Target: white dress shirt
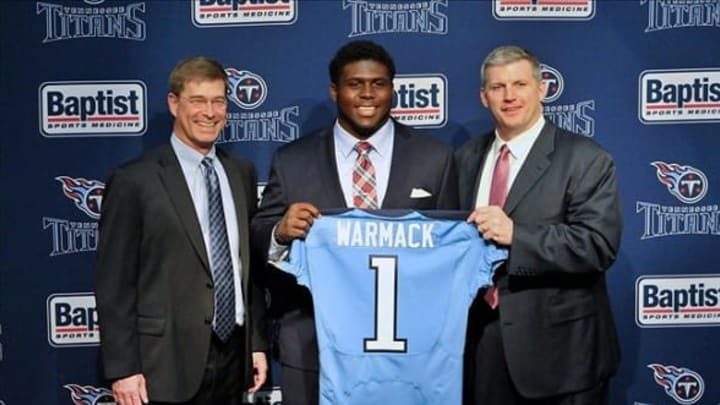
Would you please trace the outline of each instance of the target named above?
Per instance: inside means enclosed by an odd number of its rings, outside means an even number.
[[[233,198],[228,179],[223,167],[216,155],[215,145],[207,155],[203,155],[185,144],[173,133],[171,137],[171,144],[180,164],[185,180],[190,192],[202,233],[206,251],[210,261],[210,244],[207,188],[205,181],[201,162],[204,157],[212,158],[214,168],[218,176],[222,198],[223,208],[232,261],[235,296],[235,311],[237,324],[242,326],[244,322],[244,307],[240,275],[241,269],[239,242],[239,231],[237,225],[237,216]]]
[[[528,155],[530,150],[538,137],[545,123],[545,119],[541,116],[539,120],[530,128],[508,142],[504,142],[495,130],[495,138],[484,164],[475,204],[476,208],[488,205],[492,180],[494,169],[499,152],[503,144],[507,144],[510,154],[510,170],[508,182],[508,194],[520,169],[524,163]]]
[[[382,207],[383,202],[387,189],[391,167],[394,141],[395,126],[392,120],[388,119],[386,123],[365,141],[369,142],[374,148],[367,154],[375,169],[376,175],[376,190],[378,198],[378,206]],[[345,201],[347,207],[353,207],[353,188],[352,175],[354,166],[358,153],[352,149],[360,140],[353,136],[340,126],[336,119],[333,129],[334,151],[339,180]],[[279,261],[283,259],[288,250],[287,246],[279,244],[275,238],[277,223],[273,229],[268,254],[269,261]]]
[[[371,144],[372,148],[368,154],[368,157],[375,169],[376,177],[376,189],[378,200],[378,206],[381,207],[386,193],[389,177],[392,159],[394,136],[394,123],[389,119],[381,128],[365,141]],[[352,176],[354,167],[358,154],[354,149],[355,145],[361,141],[345,131],[336,120],[333,130],[335,157],[340,183],[347,207],[353,207],[353,185]]]

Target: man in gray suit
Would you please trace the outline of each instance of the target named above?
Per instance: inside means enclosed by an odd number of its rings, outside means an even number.
[[[390,118],[395,68],[393,60],[384,48],[370,41],[353,41],[340,48],[329,65],[331,97],[337,106],[337,118],[334,125],[303,137],[277,150],[274,156],[268,183],[264,191],[260,209],[253,222],[254,238],[267,253],[269,245],[276,258],[295,238],[303,238],[322,209],[357,207],[353,181],[353,164],[361,158],[355,147],[360,143],[369,143],[371,147],[368,156],[374,167],[378,208],[427,209],[457,209],[457,182],[452,149],[431,137],[420,135]],[[311,296],[307,289],[298,285],[292,276],[276,269],[267,269],[267,283],[271,296],[271,309],[279,321],[278,339],[283,405],[316,405],[318,401],[318,351]]]
[[[240,404],[242,390],[255,391],[264,383],[267,372],[264,332],[264,298],[255,284],[250,255],[249,222],[256,208],[256,175],[251,163],[228,156],[215,147],[215,142],[226,121],[227,77],[221,65],[209,58],[197,57],[180,62],[170,74],[167,102],[174,119],[173,132],[169,142],[114,170],[106,184],[101,217],[97,269],[96,293],[101,331],[101,352],[105,376],[112,381],[113,394],[120,405],[138,405],[142,403],[177,403],[199,405]]]
[[[461,208],[474,210],[468,219],[476,224],[483,237],[509,249],[509,260],[497,271],[495,287],[478,296],[471,315],[466,353],[475,357],[474,366],[467,370],[466,384],[473,385],[474,403],[485,405],[584,405],[608,403],[608,381],[619,365],[619,348],[608,296],[605,273],[617,257],[622,226],[614,163],[609,154],[588,138],[560,129],[543,118],[541,101],[546,93],[538,60],[527,51],[515,46],[506,46],[493,49],[482,65],[481,102],[489,109],[495,123],[495,130],[483,137],[470,141],[457,152]]]

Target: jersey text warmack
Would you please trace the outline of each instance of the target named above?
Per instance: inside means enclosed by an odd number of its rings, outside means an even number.
[[[433,248],[435,244],[432,238],[433,223],[407,222],[409,223],[381,221],[365,221],[337,220],[337,245],[349,247],[378,247],[401,248]]]

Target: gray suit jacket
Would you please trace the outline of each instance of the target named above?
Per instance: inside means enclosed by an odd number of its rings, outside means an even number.
[[[101,332],[101,350],[105,376],[112,380],[138,373],[145,374],[149,396],[152,401],[177,402],[189,400],[199,388],[204,371],[211,338],[214,299],[212,278],[207,254],[193,202],[178,161],[171,146],[167,144],[153,150],[113,171],[105,188],[100,225],[96,285],[96,296]],[[264,300],[253,279],[249,237],[249,221],[256,208],[256,178],[254,169],[250,163],[230,157],[218,149],[217,154],[227,174],[237,213],[242,271],[241,278],[246,310],[245,328],[246,336],[245,379],[252,377],[250,355],[251,351],[265,350],[266,344],[263,336]]]
[[[320,209],[345,208],[346,204],[339,181],[334,152],[333,128],[330,127],[299,139],[277,150],[274,156],[268,183],[264,191],[260,209],[252,224],[254,241],[259,243],[258,250],[267,253],[272,228],[281,217],[289,205],[295,202],[310,202]],[[406,126],[396,123],[391,169],[386,193],[381,209],[399,208],[408,209],[457,209],[457,182],[452,149],[431,137],[415,134]],[[312,302],[309,292],[305,287],[299,286],[291,275],[269,267],[266,272],[266,284],[270,292],[272,315],[280,319],[278,343],[281,362],[298,368],[318,370],[318,355],[313,316]],[[421,188],[432,194],[426,198],[410,198],[412,188]]]
[[[505,355],[512,379],[521,395],[532,398],[543,397],[590,388],[616,371],[619,361],[619,347],[607,292],[605,273],[617,257],[622,226],[615,167],[610,155],[589,139],[558,128],[548,122],[530,151],[509,192],[503,209],[514,222],[513,237],[508,259],[497,280],[500,295],[499,316]],[[462,209],[473,209],[483,164],[495,135],[491,133],[469,142],[456,152]]]

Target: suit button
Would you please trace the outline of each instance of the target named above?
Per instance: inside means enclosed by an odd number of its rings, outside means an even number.
[[[212,282],[208,282],[207,281],[206,286],[208,289],[212,289],[213,288],[213,284]]]
[[[204,323],[207,325],[211,324],[212,322],[212,317],[208,316],[204,319]]]

